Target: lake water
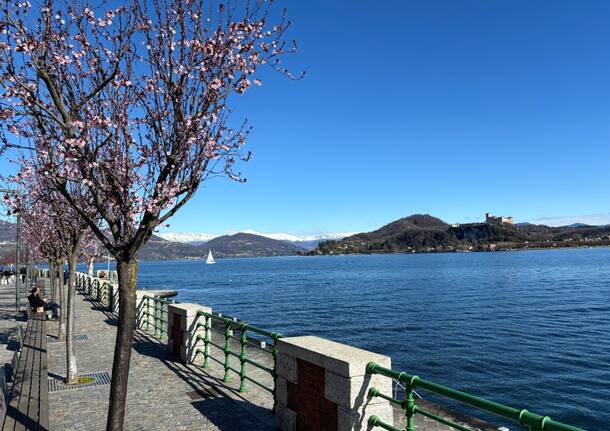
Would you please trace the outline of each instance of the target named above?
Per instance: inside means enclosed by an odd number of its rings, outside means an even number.
[[[236,316],[258,326],[287,335],[316,335],[392,356],[394,369],[404,370],[424,378],[519,408],[524,408],[592,431],[610,428],[610,249],[582,249],[492,253],[381,255],[236,259],[218,260],[216,265],[204,265],[202,261],[140,262],[139,288],[169,288],[179,291],[178,301],[205,304],[217,311]]]

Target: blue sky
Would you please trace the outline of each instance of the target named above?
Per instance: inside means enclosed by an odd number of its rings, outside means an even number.
[[[265,74],[262,87],[233,99],[236,122],[246,117],[255,126],[247,147],[255,156],[239,167],[249,181],[244,185],[217,178],[203,185],[195,198],[171,220],[170,231],[221,233],[249,229],[261,232],[321,233],[370,230],[388,222],[413,213],[429,213],[450,222],[481,220],[486,211],[515,217],[517,221],[610,223],[608,163],[610,156],[610,2],[596,1],[387,1],[292,1],[284,2],[294,23],[291,34],[299,44],[299,52],[288,60],[294,71],[306,70],[307,78],[292,82],[276,74]]]

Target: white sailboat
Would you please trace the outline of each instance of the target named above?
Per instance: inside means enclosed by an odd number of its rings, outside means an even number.
[[[214,259],[212,253],[210,248],[206,262],[206,264],[212,264],[216,263]]]

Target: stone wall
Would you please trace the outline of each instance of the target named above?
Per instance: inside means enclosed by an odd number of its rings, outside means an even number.
[[[385,393],[391,393],[391,380],[378,375],[366,374],[366,365],[373,361],[384,367],[391,367],[391,359],[388,357],[317,337],[312,336],[282,338],[278,342],[279,353],[277,361],[276,400],[276,413],[279,419],[279,426],[282,431],[335,430],[368,430],[368,418],[374,414],[389,424],[393,422],[392,408],[388,402],[382,399],[369,397],[368,391],[373,386]]]

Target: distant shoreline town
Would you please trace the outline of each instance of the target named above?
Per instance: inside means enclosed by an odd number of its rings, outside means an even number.
[[[397,220],[371,232],[358,234],[338,240],[325,241],[306,254],[313,255],[388,253],[404,252],[409,253],[499,251],[604,246],[610,246],[610,226],[592,226],[583,224],[555,227],[525,223],[514,224],[513,216],[496,216],[486,212],[484,221],[475,223],[455,223],[450,225],[439,219],[426,214],[416,214]]]

